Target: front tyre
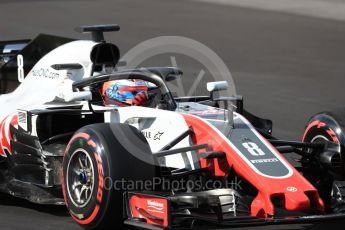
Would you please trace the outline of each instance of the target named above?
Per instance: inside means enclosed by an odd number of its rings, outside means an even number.
[[[341,108],[328,112],[321,113],[314,116],[310,119],[305,129],[302,141],[312,143],[320,143],[333,142],[335,145],[333,151],[339,152],[339,158],[341,159],[336,159],[337,161],[342,162],[342,166],[340,169],[334,170],[330,167],[329,170],[332,170],[340,176],[343,176],[345,173],[344,155],[345,149],[345,108]],[[308,152],[312,153],[311,148]]]
[[[324,200],[327,206],[330,206],[330,202],[333,184],[334,180],[344,180],[345,170],[344,158],[345,136],[345,107],[328,112],[321,113],[314,116],[309,120],[304,132],[302,140],[303,142],[314,143],[323,143],[332,142],[336,144],[334,150],[338,153],[331,159],[331,164],[327,165],[321,164],[322,161],[320,157],[324,150],[305,149],[306,153],[302,158],[303,174],[318,190],[321,196]]]
[[[68,209],[72,217],[78,224],[87,229],[103,229],[105,226],[121,228],[123,224],[123,192],[127,191],[127,188],[121,186],[125,183],[120,183],[115,187],[115,183],[124,181],[135,183],[141,181],[152,180],[155,176],[155,169],[153,157],[149,146],[145,138],[138,130],[131,126],[123,124],[92,124],[84,127],[75,133],[68,145],[65,152],[63,163],[63,172],[62,185],[65,201]],[[136,146],[135,150],[140,149],[133,154],[133,146]]]

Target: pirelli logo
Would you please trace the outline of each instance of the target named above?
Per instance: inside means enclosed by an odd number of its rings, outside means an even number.
[[[280,161],[276,158],[270,158],[266,159],[262,159],[252,160],[250,161],[254,164],[261,163],[267,163],[278,162]]]

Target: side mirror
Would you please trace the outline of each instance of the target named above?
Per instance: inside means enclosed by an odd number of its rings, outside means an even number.
[[[212,93],[213,92],[227,90],[228,88],[228,82],[226,81],[218,81],[214,82],[208,82],[207,85],[207,90]]]
[[[207,89],[210,93],[210,99],[213,100],[214,96],[214,92],[226,90],[228,89],[228,82],[226,81],[217,81],[215,82],[208,82],[207,85]]]
[[[64,101],[66,102],[70,102],[77,101],[88,100],[86,101],[92,100],[92,93],[89,91],[82,91],[78,92],[70,92],[64,95]]]

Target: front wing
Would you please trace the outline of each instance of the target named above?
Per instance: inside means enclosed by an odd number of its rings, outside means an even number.
[[[204,200],[205,196],[196,195],[190,194],[186,195],[177,195],[155,194],[150,192],[146,193],[141,192],[135,193],[131,193],[124,194],[125,224],[127,225],[144,229],[156,230],[175,229],[193,229],[194,227],[207,226],[207,229],[225,229],[231,227],[238,227],[251,226],[266,225],[316,223],[318,222],[331,221],[345,218],[345,213],[333,214],[307,214],[278,217],[259,218],[254,216],[242,215],[227,217],[225,215],[235,211],[230,209],[229,213],[222,212],[222,206],[230,204],[222,204],[217,198],[208,196],[208,202]],[[205,215],[200,214],[196,215],[191,210],[201,210],[210,208],[216,212]]]

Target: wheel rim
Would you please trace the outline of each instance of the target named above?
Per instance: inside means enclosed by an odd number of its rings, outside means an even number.
[[[68,195],[71,201],[76,207],[81,208],[85,207],[91,200],[95,181],[95,177],[94,173],[95,173],[93,166],[92,160],[87,151],[83,149],[79,148],[79,149],[75,150],[71,156],[68,162],[67,169],[67,179],[66,181],[67,185],[67,189]]]

